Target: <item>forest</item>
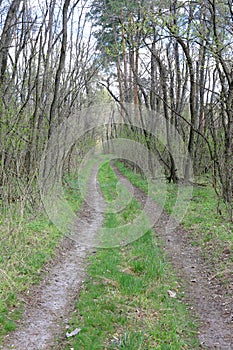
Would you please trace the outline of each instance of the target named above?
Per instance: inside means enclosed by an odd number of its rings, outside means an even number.
[[[133,104],[137,109],[144,105],[151,113],[151,120],[156,120],[156,115],[162,115],[166,123],[172,125],[181,137],[192,161],[195,175],[207,175],[219,197],[219,203],[224,202],[228,212],[228,217],[232,220],[233,177],[232,173],[233,129],[233,95],[232,24],[233,16],[232,1],[158,1],[117,1],[46,1],[42,2],[13,0],[15,1],[1,1],[0,77],[0,95],[1,170],[0,175],[1,203],[5,208],[13,201],[20,200],[22,208],[28,202],[32,204],[38,195],[34,185],[37,177],[39,163],[45,144],[54,128],[71,115],[84,108],[103,102],[114,101],[118,105]],[[167,130],[167,139],[162,148],[156,146],[150,133],[154,130],[148,130],[142,136],[150,150],[160,148],[160,157],[165,169],[172,181],[177,181],[176,165],[169,153],[169,130]],[[188,177],[188,166],[184,175]],[[104,130],[101,138],[106,138]],[[86,135],[82,143],[91,135]],[[95,138],[94,130],[90,137]],[[109,130],[109,135],[115,134]]]
[[[167,266],[159,243],[155,244],[150,232],[154,224],[147,226],[146,219],[138,213],[140,205],[146,202],[145,211],[151,203],[150,196],[169,214],[175,214],[189,232],[186,239],[172,248],[187,250],[191,257],[187,264],[196,264],[195,255],[200,253],[211,272],[203,267],[203,291],[212,286],[214,291],[224,285],[224,297],[229,297],[232,291],[233,156],[233,4],[232,0],[55,0],[0,0],[0,246],[0,289],[3,295],[0,301],[0,349],[2,338],[16,327],[22,296],[39,280],[44,267],[53,257],[68,226],[75,222],[75,213],[81,210],[80,216],[92,220],[97,228],[102,218],[107,231],[100,231],[110,248],[131,242],[135,244],[120,251],[129,280],[142,277],[150,287],[153,279],[160,281],[171,304],[181,288],[176,277],[166,277]],[[135,190],[138,202],[133,201],[121,214],[104,212],[100,215],[97,209],[88,211],[83,202],[96,203],[102,208],[91,181],[93,175],[91,168],[94,163],[101,166],[95,178],[106,202],[121,207],[120,202],[130,190],[130,185],[124,185],[124,174],[136,188],[147,189],[147,200]],[[176,344],[174,349],[198,349],[185,338],[189,323],[176,325],[179,329],[169,336],[163,332],[167,321],[174,322],[170,314],[152,342],[150,335],[138,349],[157,348],[154,344]],[[118,260],[117,251],[101,251],[89,273],[94,279],[112,271],[99,269]],[[108,294],[109,290],[122,284],[122,294],[128,288],[123,276],[118,275],[119,270],[114,276],[103,278],[103,288],[110,299],[115,292]],[[178,316],[179,303],[166,305],[162,296],[155,308],[171,309],[174,305]],[[195,299],[199,292],[195,284],[200,274],[197,270],[191,282],[195,295],[189,294]],[[182,264],[170,247],[165,247],[174,257],[176,266],[183,272]],[[99,282],[87,287],[87,293],[101,294],[102,290],[95,291]],[[94,349],[93,344],[84,341],[81,336],[79,348]],[[134,260],[137,254],[146,263],[154,267],[144,271],[143,262]],[[113,241],[103,235],[115,226]],[[143,310],[136,311],[145,316],[151,326],[150,318]],[[132,293],[140,295],[143,283],[137,288]],[[97,298],[91,296],[86,302],[92,305]],[[81,297],[80,307],[84,315],[86,311]],[[158,263],[153,257],[162,254]],[[123,298],[119,303],[126,305],[128,301]],[[223,281],[216,282],[220,272]],[[75,248],[66,242],[71,252]],[[224,326],[219,328],[224,338]],[[213,296],[209,303],[217,303]],[[133,218],[139,215],[135,225]],[[164,287],[171,282],[172,288]],[[123,184],[117,183],[117,176]],[[123,240],[128,233],[129,239]]]

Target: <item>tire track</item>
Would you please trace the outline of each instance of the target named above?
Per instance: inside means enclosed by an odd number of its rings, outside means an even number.
[[[88,182],[87,198],[79,213],[79,218],[74,225],[73,234],[63,240],[60,251],[44,280],[37,286],[33,290],[26,299],[26,307],[21,324],[17,330],[6,337],[3,347],[4,350],[9,349],[26,350],[40,350],[56,348],[56,343],[57,339],[66,333],[66,325],[68,321],[69,314],[73,311],[75,302],[85,277],[85,265],[84,260],[87,255],[91,253],[95,234],[102,224],[103,218],[104,201],[98,190],[97,185],[98,164],[95,164],[92,173]],[[92,204],[91,208],[88,203]]]
[[[175,229],[167,232],[165,228],[170,218],[168,214],[163,211],[153,228],[158,238],[162,239],[165,251],[172,263],[178,275],[185,283],[185,296],[187,304],[191,306],[195,315],[197,316],[201,323],[198,334],[201,348],[206,349],[233,350],[233,310],[232,295],[227,295],[223,287],[216,278],[211,278],[212,274],[201,257],[199,249],[191,245],[188,237],[190,233],[174,221],[174,225]],[[143,207],[148,199],[146,194],[136,187],[131,184],[128,179],[123,176],[118,169],[112,163],[112,167],[120,180],[128,189],[136,199]],[[151,207],[151,219],[157,212],[161,212],[161,209],[153,200],[149,199]]]

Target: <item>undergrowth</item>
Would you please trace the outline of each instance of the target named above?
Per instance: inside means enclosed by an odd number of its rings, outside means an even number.
[[[192,187],[184,185],[180,187],[180,193],[182,193],[183,198],[179,201],[178,206],[175,206],[177,200],[178,186],[172,183],[166,185],[166,197],[164,201],[160,199],[165,197],[161,192],[163,189],[155,183],[154,186],[155,190],[152,192],[151,197],[164,207],[167,212],[180,220],[185,228],[190,229],[190,242],[194,245],[198,245],[201,249],[202,253],[206,260],[212,267],[216,273],[222,274],[222,271],[232,271],[233,255],[233,224],[222,215],[217,212],[218,202],[217,196],[211,185],[205,184],[205,186],[195,185]],[[146,179],[144,179],[138,174],[132,171],[121,162],[114,163],[118,168],[130,181],[133,184],[145,192],[148,190],[148,184]],[[178,207],[184,213],[180,218],[176,213]]]
[[[15,329],[21,318],[24,307],[24,295],[30,292],[31,286],[39,283],[43,275],[43,267],[52,260],[56,252],[56,248],[59,244],[63,236],[49,220],[45,213],[41,209],[32,220],[30,212],[25,212],[24,217],[14,217],[14,224],[11,228],[7,227],[7,217],[1,217],[0,237],[0,345],[4,336]],[[67,177],[64,181],[65,196],[73,210],[77,211],[81,204],[82,199],[78,192],[77,183],[73,178]],[[13,210],[17,213],[17,207]]]

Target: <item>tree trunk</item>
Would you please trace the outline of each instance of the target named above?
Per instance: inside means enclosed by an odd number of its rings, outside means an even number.
[[[49,123],[48,138],[51,135],[54,121],[56,116],[56,111],[58,102],[59,94],[59,87],[61,79],[62,72],[64,68],[66,55],[67,43],[67,34],[68,14],[68,10],[70,3],[71,0],[65,0],[65,2],[63,8],[63,23],[62,28],[63,32],[61,48],[58,68],[56,73],[54,91],[53,99],[51,105],[49,119]]]

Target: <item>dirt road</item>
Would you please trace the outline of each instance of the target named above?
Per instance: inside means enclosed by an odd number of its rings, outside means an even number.
[[[91,207],[84,203],[80,215],[80,219],[76,222],[73,236],[64,239],[57,256],[44,280],[30,292],[26,299],[26,310],[20,326],[17,331],[7,337],[3,349],[31,350],[56,349],[56,341],[65,336],[67,320],[74,307],[74,301],[78,295],[82,282],[85,278],[85,268],[84,259],[90,252],[94,237],[103,220],[103,212],[105,205],[101,195],[97,188],[97,177],[98,166],[93,169],[88,185],[87,197]],[[185,295],[185,300],[188,306],[201,321],[199,336],[201,348],[208,349],[214,349],[229,350],[233,349],[233,312],[232,287],[227,289],[220,285],[218,280],[213,276],[200,255],[199,248],[190,245],[189,232],[178,226],[169,232],[164,229],[169,219],[168,215],[163,212],[159,220],[154,227],[156,234],[163,242],[166,253],[178,274],[186,284]],[[144,193],[130,184],[115,167],[113,167],[119,179],[130,190],[138,201],[143,205],[148,200]],[[150,204],[150,216],[161,210],[151,199]]]
[[[74,301],[77,297],[82,283],[85,278],[85,265],[84,260],[86,256],[92,252],[93,239],[97,230],[101,226],[103,219],[104,200],[96,189],[96,178],[98,170],[98,165],[96,165],[92,172],[88,183],[87,196],[89,202],[91,197],[91,207],[84,203],[79,214],[80,219],[74,224],[73,234],[69,237],[65,237],[61,243],[58,253],[45,278],[39,285],[34,287],[25,298],[25,305],[26,309],[21,323],[18,329],[13,333],[6,337],[3,349],[29,350],[56,349],[56,343],[60,336],[64,337],[67,331],[66,326],[69,316],[74,307]]]
[[[189,237],[190,232],[174,222],[175,230],[164,230],[169,220],[169,215],[163,212],[158,221],[153,227],[159,239],[162,239],[166,253],[173,265],[179,277],[183,280],[186,285],[185,293],[186,297],[185,299],[201,322],[199,332],[199,336],[201,347],[206,349],[233,350],[233,285],[226,286],[222,285],[216,277],[213,278],[213,274],[205,263],[200,254],[199,248],[192,245]],[[147,197],[141,190],[134,187],[134,196],[143,206],[147,200]],[[114,165],[113,168],[119,179],[131,191],[132,185],[118,170]],[[149,215],[155,216],[161,209],[156,203],[151,200],[150,205],[151,210]]]

